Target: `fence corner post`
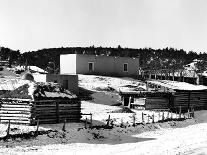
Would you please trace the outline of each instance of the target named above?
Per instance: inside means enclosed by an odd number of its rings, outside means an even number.
[[[87,118],[86,116],[85,125],[85,129],[87,129]]]
[[[38,118],[37,123],[36,134],[34,135],[38,136],[39,124],[39,120]]]
[[[135,127],[135,122],[136,118],[134,113],[132,117],[133,117],[133,125],[131,126]]]
[[[152,119],[152,123],[155,123],[154,118],[155,116],[153,112]]]
[[[64,122],[62,130],[63,131],[65,132],[66,130],[66,119],[64,119]]]
[[[8,123],[7,133],[6,137],[9,138],[10,132],[10,119]]]
[[[110,118],[110,114],[107,120],[107,126],[109,127]]]
[[[92,113],[90,113],[90,128],[92,128]]]

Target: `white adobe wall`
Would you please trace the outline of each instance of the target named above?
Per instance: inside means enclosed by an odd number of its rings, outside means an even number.
[[[76,74],[76,54],[62,54],[64,55],[60,55],[60,74]]]
[[[138,75],[139,63],[139,58],[135,58],[123,57],[118,57],[114,58],[115,69],[114,67],[114,69],[117,75],[122,76],[136,76]],[[126,73],[124,70],[124,64],[128,64],[128,70]]]
[[[119,57],[105,56],[101,56],[78,54],[69,54],[65,55],[61,55],[60,58],[60,74],[87,74],[102,75],[106,75],[125,76],[136,76],[138,75],[139,63],[139,58]],[[94,70],[90,71],[89,70],[89,62],[92,62],[94,65]],[[128,71],[126,72],[123,71],[123,66],[125,63],[128,64]]]
[[[56,82],[60,85],[64,87],[63,88],[67,89],[72,92],[76,94],[77,95],[79,94],[78,85],[78,75],[71,75],[73,74],[68,75],[52,74],[47,74],[46,79],[47,82]],[[67,86],[64,86],[64,80],[67,80],[68,82],[67,88],[64,88]]]

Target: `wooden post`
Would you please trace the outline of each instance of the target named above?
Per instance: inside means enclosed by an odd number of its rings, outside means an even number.
[[[107,126],[109,127],[110,118],[110,114],[107,120]]]
[[[171,121],[173,118],[173,114],[171,110]]]
[[[0,102],[0,110],[2,106],[2,102]],[[0,123],[1,121],[1,116],[0,118]]]
[[[164,118],[164,113],[163,111],[162,117],[162,121],[164,121],[165,117]]]
[[[148,116],[147,122],[149,125],[149,119],[150,117],[148,113],[148,115],[147,118]]]
[[[188,118],[190,118],[190,110],[188,108]]]
[[[85,125],[85,129],[87,129],[87,118],[86,116]]]
[[[191,93],[189,90],[188,95],[188,110],[190,108],[190,104],[191,100],[190,101]]]
[[[128,108],[131,108],[131,95],[129,98]]]
[[[160,113],[159,111],[158,120],[159,122],[160,119]]]
[[[92,128],[92,114],[90,112],[90,128]]]
[[[181,110],[182,112],[181,106],[179,106],[179,119],[181,119]]]
[[[37,122],[36,135],[37,136],[38,136],[39,124],[39,120],[38,118]]]
[[[56,122],[59,123],[60,122],[59,117],[59,101],[56,101]]]
[[[133,121],[133,125],[135,128],[135,118],[136,120],[135,114],[132,115]]]
[[[122,105],[124,106],[124,98],[125,97],[121,96]]]
[[[63,131],[65,132],[66,130],[66,119],[64,119],[64,122],[62,130]]]
[[[192,116],[194,119],[194,107],[192,107]]]
[[[167,121],[169,118],[169,112],[168,110],[167,117]]]
[[[144,120],[144,113],[142,111],[142,123],[144,124],[145,123]]]
[[[154,118],[155,116],[153,112],[152,119],[152,123],[155,123]]]
[[[10,129],[10,119],[8,123],[7,133],[6,137],[8,138],[9,137]]]

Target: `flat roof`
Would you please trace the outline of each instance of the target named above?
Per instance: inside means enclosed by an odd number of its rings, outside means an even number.
[[[151,84],[164,87],[169,89],[176,90],[184,90],[188,91],[197,90],[207,90],[207,86],[201,85],[195,85],[184,82],[173,81],[167,80],[150,80],[146,82],[149,84]]]

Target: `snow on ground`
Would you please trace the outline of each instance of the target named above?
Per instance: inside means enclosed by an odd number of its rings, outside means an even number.
[[[92,91],[96,91],[100,89],[104,89],[110,87],[118,91],[121,89],[125,89],[123,87],[128,85],[132,86],[136,86],[135,87],[141,84],[141,82],[137,80],[130,78],[120,78],[103,76],[87,75],[78,75],[79,81],[79,86]]]
[[[0,78],[0,90],[13,90],[25,84],[29,83],[31,82],[27,80],[23,80],[20,78],[10,78],[6,77],[8,78]]]
[[[205,154],[207,146],[207,140],[205,135],[207,135],[207,123],[201,123],[203,124],[192,125],[184,128],[166,129],[162,129],[143,133],[139,134],[133,134],[129,132],[124,132],[125,130],[120,128],[116,128],[115,130],[99,130],[81,130],[77,133],[74,129],[67,129],[67,133],[65,137],[59,142],[63,142],[58,144],[54,142],[55,140],[54,136],[62,136],[60,135],[51,134],[48,136],[42,135],[38,136],[35,140],[36,143],[40,142],[53,141],[53,143],[41,145],[30,145],[31,141],[27,142],[24,146],[8,147],[0,147],[0,154],[65,154],[70,154],[83,155],[81,154],[90,155],[106,155],[110,154],[125,155],[150,154],[154,155],[163,154],[173,154],[171,155],[180,154],[193,154],[197,149],[202,148],[198,152]],[[61,139],[56,139],[57,141]]]
[[[62,132],[63,123],[57,124],[49,124],[41,125],[40,130],[47,130],[52,129],[53,131],[47,134],[37,136],[36,138],[27,140],[23,139],[18,139],[6,142],[0,141],[0,154],[73,154],[80,155],[84,154],[97,155],[101,154],[105,155],[112,154],[124,155],[143,154],[150,154],[154,155],[159,154],[192,154],[199,151],[199,153],[207,151],[207,140],[205,135],[207,135],[207,123],[193,125],[183,128],[175,128],[163,129],[159,124],[149,125],[149,130],[151,127],[153,131],[145,132],[140,131],[148,125],[142,125],[133,127],[132,125],[134,116],[136,118],[135,122],[139,124],[142,120],[142,113],[144,113],[144,118],[145,122],[152,122],[152,115],[155,115],[155,122],[162,119],[162,113],[150,111],[138,110],[132,110],[134,113],[116,113],[113,111],[121,111],[123,107],[112,106],[99,104],[87,101],[82,101],[81,106],[81,112],[87,114],[91,113],[93,117],[93,126],[106,124],[109,114],[112,121],[113,119],[113,124],[118,125],[111,129],[103,129],[105,128],[97,129],[96,128],[90,129],[84,129],[84,123],[66,123],[66,132]],[[118,91],[121,87],[136,86],[141,84],[139,81],[130,79],[120,78],[115,78],[100,76],[79,75],[79,85],[84,88],[89,90],[96,91],[108,88],[112,88]],[[25,127],[21,126],[21,129],[12,126],[13,131],[27,132],[36,130],[36,126],[32,127]],[[7,125],[0,125],[0,135],[5,136]],[[171,116],[169,112],[164,112],[164,117]],[[173,119],[179,116],[178,115],[172,114]],[[120,123],[126,125],[126,127],[120,127]],[[87,117],[90,119],[90,117],[84,115],[83,120]],[[150,116],[148,120],[148,115]]]
[[[33,131],[36,131],[37,127],[35,126],[19,125],[15,125],[11,124],[10,129],[10,135],[12,135],[26,133]],[[7,133],[8,124],[0,124],[0,138],[5,137]],[[49,128],[47,128],[39,127],[39,129],[37,130],[42,131],[46,131],[51,129]]]
[[[187,90],[207,90],[207,86],[201,85],[195,85],[184,82],[173,81],[167,80],[150,80],[152,81],[147,81],[151,84],[159,85],[165,87],[170,88],[168,89]]]
[[[110,114],[110,119],[112,119],[113,123],[117,125],[119,125],[122,123],[132,125],[133,123],[133,115],[136,118],[135,123],[141,123],[142,121],[142,112],[144,115],[144,119],[145,123],[149,123],[148,122],[152,123],[152,117],[154,114],[154,121],[157,122],[159,121],[157,120],[162,120],[162,116],[163,112],[159,112],[144,110],[131,110],[135,113],[114,113],[113,111],[119,110],[122,109],[121,107],[105,105],[97,104],[90,102],[86,101],[82,101],[81,104],[82,111],[80,111],[84,114],[92,114],[93,121],[93,125],[99,125],[106,124],[107,120]],[[171,118],[171,113],[169,113],[165,111],[164,114],[164,118],[167,119],[167,117]],[[172,118],[178,118],[178,115],[172,113]],[[90,118],[89,116],[85,116],[81,119],[85,119],[87,117],[89,120]],[[150,116],[148,120],[148,116],[148,115]]]

